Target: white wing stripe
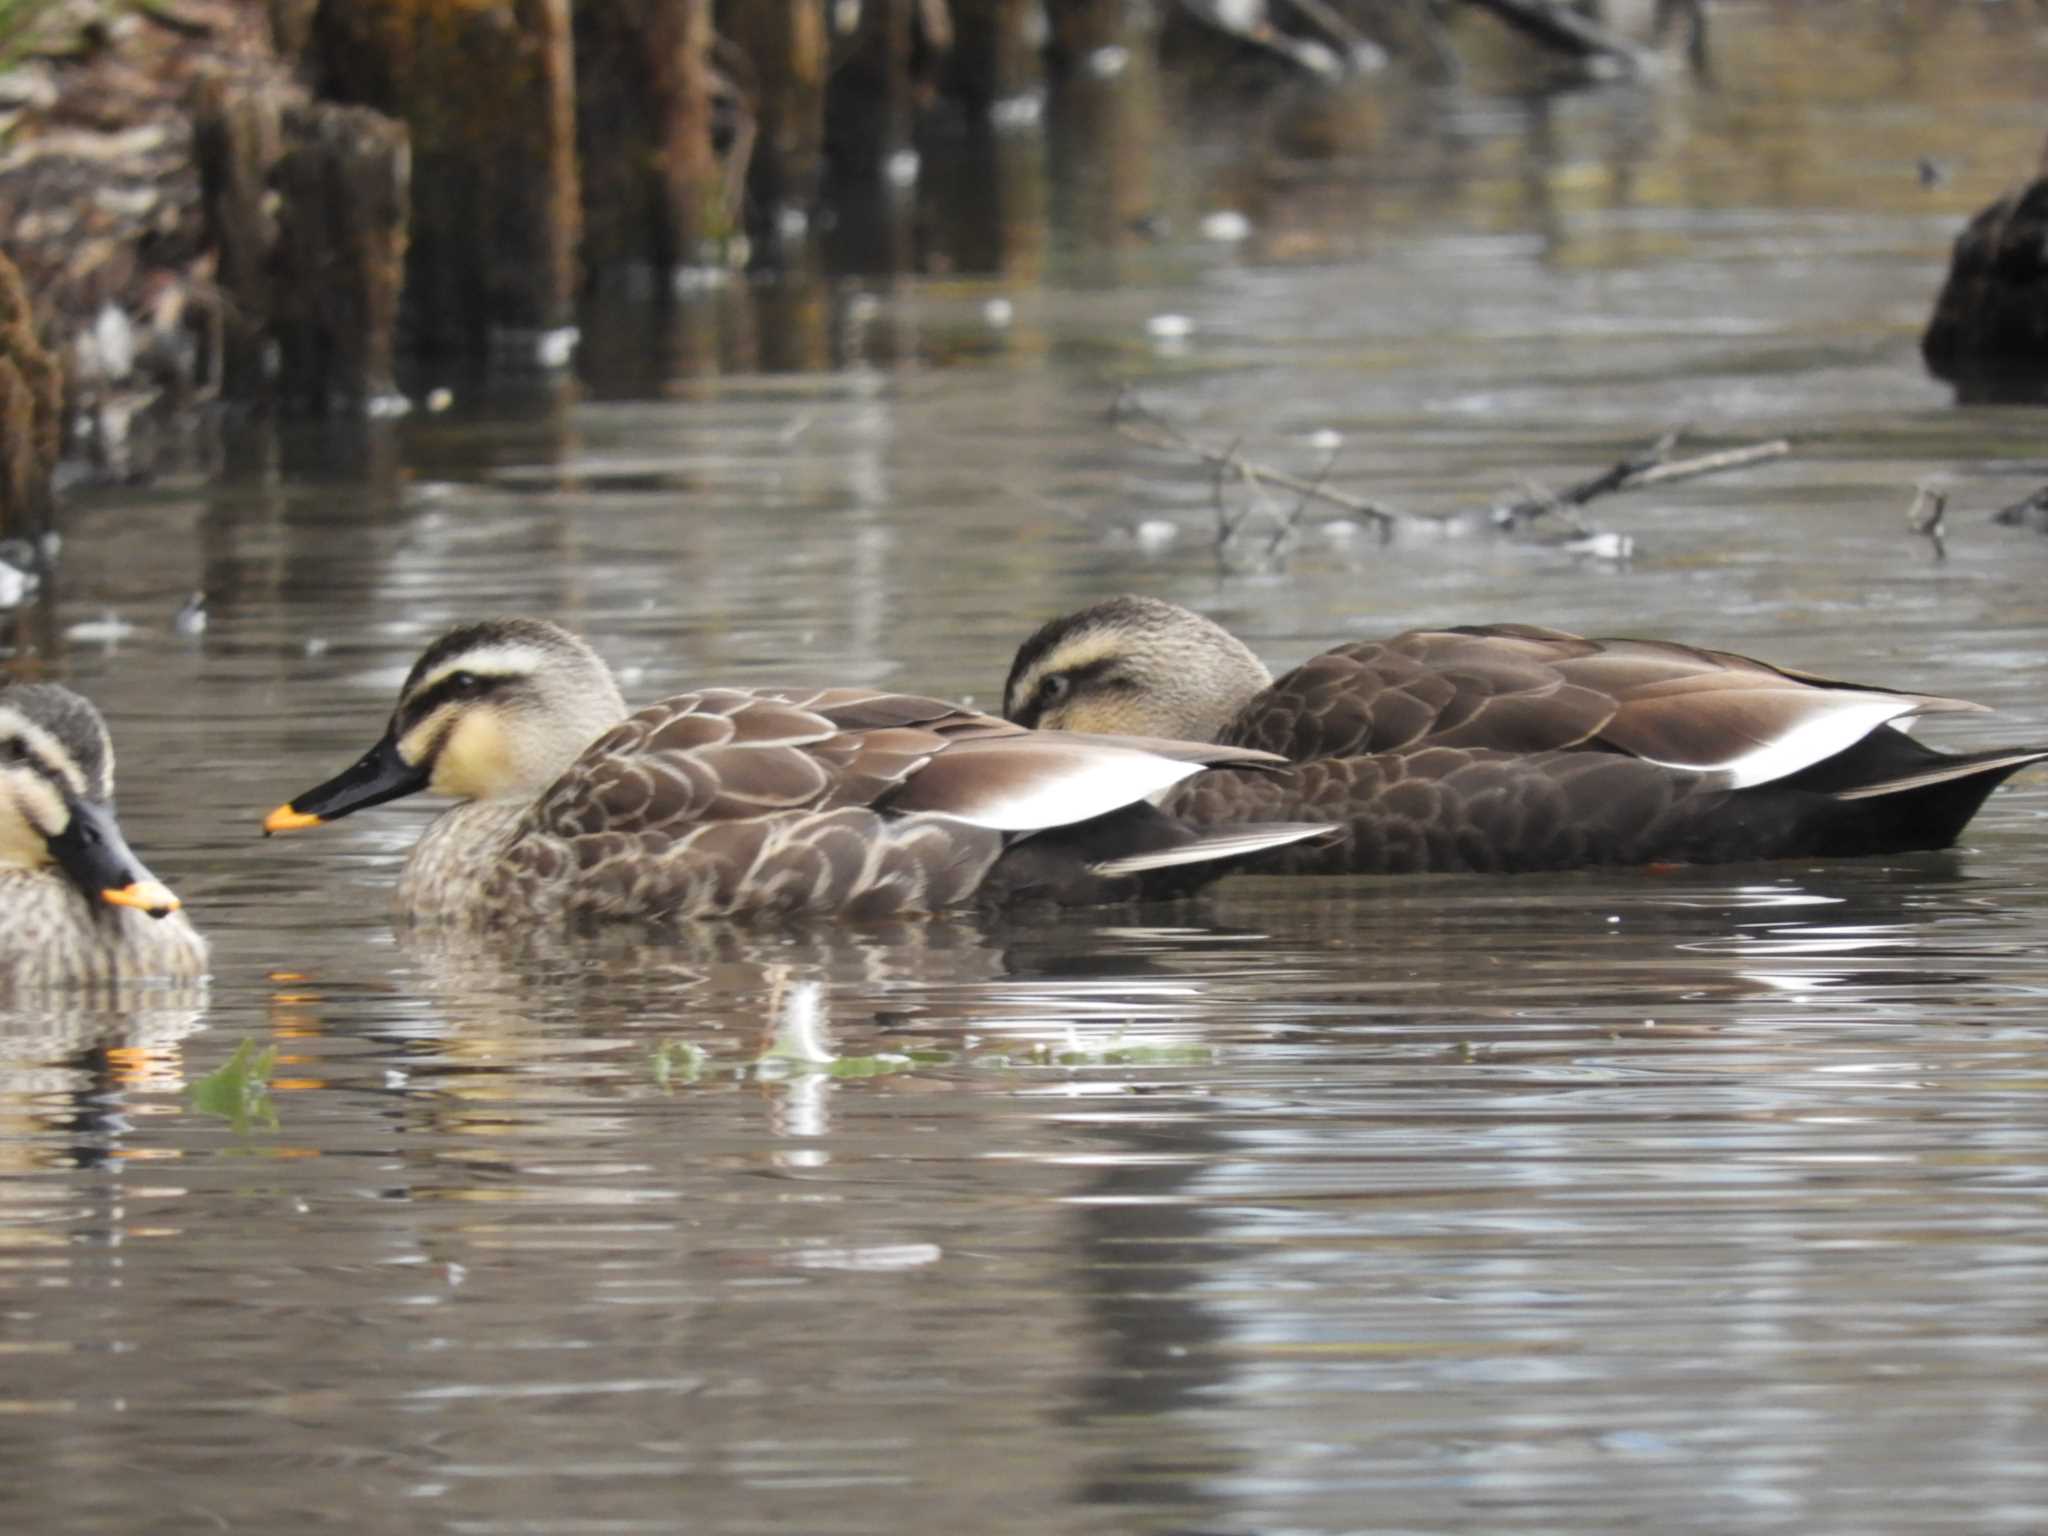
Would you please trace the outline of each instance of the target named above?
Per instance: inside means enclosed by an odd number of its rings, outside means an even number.
[[[1728,787],[1741,788],[1783,779],[1839,753],[1894,719],[1918,712],[1919,704],[1911,698],[1834,694],[1825,709],[1778,736],[1741,753],[1717,761],[1693,763],[1658,758],[1646,759],[1675,770],[1722,775]]]
[[[1091,744],[1083,751],[1047,755],[1046,767],[1006,794],[983,796],[980,803],[965,811],[928,807],[922,813],[998,831],[1029,831],[1077,823],[1143,800],[1205,769],[1203,764],[1178,762],[1145,752]]]

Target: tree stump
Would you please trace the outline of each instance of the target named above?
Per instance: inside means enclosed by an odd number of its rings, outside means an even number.
[[[727,35],[753,68],[758,126],[748,174],[748,185],[764,232],[776,231],[791,209],[808,216],[817,203],[823,163],[826,89],[831,59],[825,0],[729,0],[722,22]]]
[[[997,104],[1026,100],[1043,87],[1041,55],[1046,27],[1041,0],[954,0],[955,43],[949,88],[976,116],[986,116]]]
[[[271,203],[270,179],[283,153],[283,118],[289,94],[270,82],[245,87],[218,76],[199,82],[192,100],[194,152],[200,179],[202,209],[208,236],[218,255],[217,283],[228,300],[222,319],[222,389],[232,398],[255,398],[267,390],[272,263],[277,243],[277,226]]]
[[[63,385],[61,367],[39,339],[27,293],[15,265],[0,253],[0,535],[37,539],[51,527],[52,476],[61,446]]]
[[[1925,363],[1935,376],[1954,383],[1963,400],[2038,400],[2048,396],[2048,176],[2043,176],[1978,213],[1955,240],[1949,273],[1921,342]]]
[[[594,273],[641,263],[660,273],[707,260],[707,246],[732,232],[735,211],[727,206],[713,143],[714,76],[709,58],[713,40],[710,0],[610,0],[607,4],[579,6],[576,16],[577,122],[583,169],[584,263]]]
[[[496,342],[560,329],[573,323],[580,220],[572,27],[569,0],[321,0],[311,31],[307,60],[320,96],[372,107],[403,120],[412,134],[414,206],[405,294],[408,333],[422,350],[484,350]]]
[[[343,401],[370,405],[396,397],[395,346],[405,267],[410,180],[408,140],[403,125],[371,109],[315,103],[288,110],[282,127],[288,147],[272,174],[279,196],[270,321],[280,352],[279,391],[287,402],[321,411]]]

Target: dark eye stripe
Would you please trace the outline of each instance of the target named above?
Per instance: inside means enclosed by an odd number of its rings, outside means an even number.
[[[25,767],[46,781],[61,794],[68,795],[76,792],[61,763],[50,761],[38,753],[33,746],[18,740],[0,744],[0,761],[9,766]]]
[[[512,678],[457,672],[445,677],[406,703],[401,714],[405,729],[409,729],[447,702],[485,697],[512,682]]]
[[[1058,676],[1066,679],[1068,687],[1058,700],[1050,702],[1065,703],[1086,687],[1093,685],[1100,689],[1128,687],[1117,674],[1122,662],[1117,657],[1108,657],[1069,668],[1056,668],[1042,675],[1033,683],[1031,693],[1020,702],[1013,718],[1019,723],[1034,728],[1042,717],[1047,702],[1044,693],[1047,678]]]

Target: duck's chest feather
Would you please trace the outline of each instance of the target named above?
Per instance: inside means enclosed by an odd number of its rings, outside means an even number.
[[[436,923],[472,917],[486,910],[486,893],[517,836],[529,808],[525,801],[497,800],[460,804],[438,816],[415,846],[401,875],[396,894],[397,909],[402,915],[421,922]]]
[[[0,928],[0,974],[13,986],[51,986],[149,980],[193,980],[206,975],[207,953],[205,942],[180,912],[157,919],[131,909],[94,905],[60,876],[40,870],[0,869],[0,908],[7,916]]]

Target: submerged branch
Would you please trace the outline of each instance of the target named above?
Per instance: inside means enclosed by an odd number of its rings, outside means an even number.
[[[1577,11],[1551,0],[1468,0],[1472,4],[1499,17],[1503,22],[1546,46],[1581,58],[1610,60],[1621,67],[1640,72],[1645,69],[1649,56],[1635,45]]]
[[[1914,535],[1928,539],[1932,547],[1934,559],[1938,562],[1946,560],[1944,525],[1947,497],[1923,484],[1916,488],[1915,497],[1907,513],[1907,526]]]
[[[1151,410],[1126,389],[1113,407],[1111,417],[1121,435],[1144,446],[1186,453],[1217,470],[1218,495],[1227,476],[1234,474],[1294,492],[1302,500],[1288,519],[1297,522],[1310,501],[1321,502],[1372,522],[1386,539],[1396,524],[1416,520],[1396,510],[1328,486],[1324,481],[1335,461],[1333,456],[1313,481],[1267,465],[1255,465],[1238,454],[1239,439],[1225,449],[1200,441]],[[1222,515],[1222,542],[1236,531],[1243,517],[1233,521]]]
[[[1612,467],[1558,493],[1540,492],[1494,510],[1492,517],[1497,528],[1516,529],[1551,511],[1582,506],[1604,495],[1740,469],[1789,453],[1789,441],[1777,439],[1680,459],[1669,457],[1683,431],[1673,428],[1638,456],[1621,460]]]
[[[1480,513],[1445,516],[1411,514],[1326,484],[1337,457],[1333,451],[1313,480],[1242,456],[1242,437],[1224,446],[1201,440],[1154,412],[1126,387],[1110,414],[1119,434],[1148,448],[1184,454],[1212,468],[1219,552],[1230,547],[1255,517],[1274,527],[1265,551],[1267,562],[1276,561],[1292,541],[1313,502],[1369,522],[1386,542],[1400,526],[1437,530],[1475,520],[1502,532],[1518,532],[1550,513],[1571,520],[1565,537],[1605,556],[1604,535],[1570,517],[1574,511],[1603,496],[1746,468],[1789,453],[1789,443],[1781,438],[1682,458],[1671,457],[1684,429],[1672,429],[1640,452],[1557,493],[1531,482],[1516,501]],[[1279,511],[1264,493],[1267,487],[1290,491],[1298,498],[1291,510]],[[1244,509],[1232,511],[1224,492],[1233,481],[1242,486],[1250,499]]]

